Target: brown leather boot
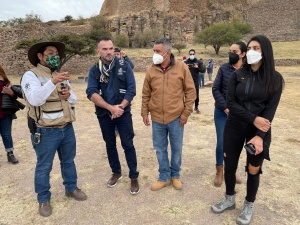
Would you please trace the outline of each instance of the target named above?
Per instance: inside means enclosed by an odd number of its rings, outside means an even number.
[[[214,180],[214,184],[216,187],[220,187],[222,185],[223,179],[223,165],[219,165],[221,166],[216,166],[216,172],[217,170],[216,175],[216,176]]]

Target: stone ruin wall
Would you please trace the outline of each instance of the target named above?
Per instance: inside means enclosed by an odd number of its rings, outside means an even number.
[[[173,43],[183,42],[186,43],[192,43],[196,24],[199,30],[204,27],[217,21],[223,20],[227,21],[232,19],[235,11],[241,12],[245,20],[253,26],[257,34],[265,34],[273,41],[285,41],[300,40],[299,30],[300,10],[300,0],[243,0],[238,2],[242,3],[231,7],[227,5],[233,5],[234,0],[200,0],[182,1],[174,0],[164,1],[162,6],[159,0],[146,1],[148,5],[149,10],[145,10],[141,4],[136,4],[137,0],[123,1],[125,0],[106,0],[101,11],[101,14],[105,13],[108,8],[104,5],[109,6],[109,25],[113,34],[121,33],[130,35],[155,26],[162,26],[167,32],[164,34],[172,39]],[[43,23],[39,24],[24,25],[13,28],[0,28],[0,62],[8,75],[21,75],[31,67],[27,57],[27,53],[23,50],[14,50],[15,45],[22,39],[35,38],[39,38],[52,35],[68,33],[74,33],[81,34],[86,32],[91,28],[87,25],[77,26],[65,26],[58,22],[51,25]],[[63,69],[72,73],[86,75],[90,66],[97,60],[97,56],[84,57],[76,56],[65,64]],[[131,58],[135,65],[135,71],[145,71],[147,67],[151,62],[151,58],[139,59],[141,58]],[[276,65],[291,65],[300,64],[298,59],[293,60],[287,59],[276,60]],[[221,60],[217,60],[216,65],[224,62]],[[158,6],[166,12],[156,10]],[[119,3],[121,7],[112,7]],[[226,11],[223,3],[227,3]],[[198,9],[203,6],[202,11]],[[123,9],[122,13],[119,12]]]

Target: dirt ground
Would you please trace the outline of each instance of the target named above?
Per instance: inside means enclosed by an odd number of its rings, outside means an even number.
[[[223,196],[225,189],[224,184],[218,188],[213,186],[213,180],[215,172],[215,146],[216,138],[213,117],[214,103],[210,88],[200,89],[200,105],[201,115],[192,113],[185,128],[181,177],[184,184],[183,190],[178,191],[170,186],[156,192],[150,191],[150,186],[158,177],[158,165],[155,152],[152,145],[151,128],[144,126],[140,115],[141,99],[141,90],[144,77],[144,73],[136,73],[137,95],[133,102],[133,112],[134,129],[136,135],[134,141],[137,153],[140,175],[139,179],[141,190],[139,194],[135,196],[130,195],[129,190],[130,181],[124,156],[118,137],[118,145],[124,178],[113,188],[107,188],[106,183],[111,174],[99,126],[95,116],[93,104],[86,99],[85,90],[86,84],[76,83],[75,77],[72,86],[78,98],[77,111],[77,120],[74,124],[77,140],[77,153],[76,162],[78,174],[78,186],[88,194],[88,201],[78,202],[65,196],[57,156],[55,159],[51,176],[51,184],[53,215],[47,218],[39,217],[33,180],[36,158],[29,139],[29,133],[26,122],[26,110],[17,113],[18,119],[13,121],[13,134],[15,154],[21,163],[13,165],[7,163],[6,154],[2,145],[0,153],[0,225],[54,224],[103,225],[109,224],[128,225],[190,225],[219,224],[235,224],[235,220],[241,209],[245,195],[246,177],[244,172],[245,154],[241,156],[238,172],[244,182],[236,186],[237,196],[236,195],[237,206],[235,210],[227,211],[219,216],[211,212],[210,206],[215,203]],[[299,131],[300,127],[300,76],[294,73],[285,73],[286,88],[272,125],[273,129],[273,141],[271,147],[271,161],[265,161],[263,168],[263,173],[254,211],[253,225],[286,224],[300,224],[300,169],[299,165],[300,153]],[[18,83],[19,77],[12,80]]]

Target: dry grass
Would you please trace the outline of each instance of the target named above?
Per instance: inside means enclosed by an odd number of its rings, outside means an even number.
[[[178,192],[170,186],[156,192],[150,191],[150,185],[157,179],[157,160],[152,144],[150,127],[145,127],[140,116],[141,92],[144,74],[136,72],[137,94],[133,102],[133,116],[135,135],[135,145],[138,159],[139,179],[142,191],[136,196],[130,196],[129,191],[130,182],[123,152],[118,138],[118,146],[124,177],[115,188],[106,188],[106,182],[111,174],[98,122],[94,114],[94,106],[86,99],[85,92],[86,84],[72,83],[73,88],[78,97],[77,112],[77,120],[74,124],[77,140],[77,153],[76,162],[79,180],[79,186],[90,196],[86,202],[77,202],[64,196],[64,190],[61,179],[58,158],[55,159],[51,175],[53,216],[44,219],[38,215],[33,183],[35,163],[35,154],[30,143],[25,111],[18,112],[18,119],[13,122],[13,135],[15,147],[15,153],[20,162],[18,165],[7,164],[4,150],[0,150],[0,225],[58,224],[99,225],[113,224],[126,225],[170,225],[235,224],[235,220],[241,208],[245,194],[246,186],[244,173],[245,155],[242,154],[238,171],[243,180],[243,184],[236,186],[237,196],[237,209],[218,215],[213,214],[210,210],[210,205],[219,200],[224,193],[225,187],[216,188],[212,185],[215,172],[215,156],[214,152],[216,140],[213,119],[214,104],[210,88],[200,89],[200,107],[202,114],[192,114],[185,128],[184,144],[183,148],[182,179],[184,183],[184,189]],[[300,175],[299,162],[300,154],[299,150],[300,110],[299,92],[300,80],[299,74],[293,73],[294,68],[279,68],[283,74],[287,84],[273,123],[273,140],[271,150],[271,162],[265,161],[263,168],[263,173],[254,212],[253,225],[285,224],[292,225],[300,224]],[[18,82],[19,78],[13,78],[14,83]]]
[[[299,59],[300,57],[300,41],[294,41],[292,42],[274,42],[272,43],[274,52],[274,57],[277,59]],[[192,45],[194,46],[189,46],[185,49],[181,50],[181,52],[179,55],[176,49],[173,49],[173,53],[174,53],[176,57],[180,58],[184,55],[188,55],[189,48],[190,49],[195,49],[197,54],[198,58],[202,57],[204,59],[213,58],[217,58],[215,54],[215,52],[212,46],[207,46],[205,49],[203,45]],[[153,52],[152,49],[124,49],[130,57],[152,57]],[[229,49],[229,46],[224,46],[220,48],[220,50],[218,58],[227,58]]]

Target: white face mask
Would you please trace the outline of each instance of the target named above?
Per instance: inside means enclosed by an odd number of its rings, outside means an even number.
[[[246,55],[247,59],[247,63],[250,64],[257,64],[262,58],[261,52],[258,52],[253,50],[249,50]]]
[[[164,60],[163,56],[164,56],[166,52],[162,55],[156,53],[154,53],[153,58],[153,63],[156,65],[161,64]]]

